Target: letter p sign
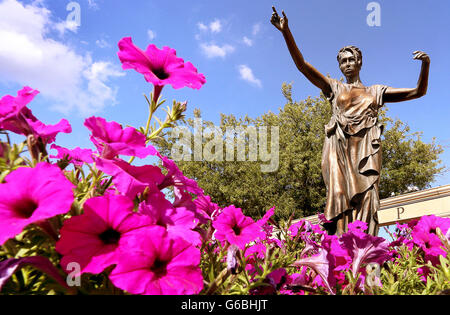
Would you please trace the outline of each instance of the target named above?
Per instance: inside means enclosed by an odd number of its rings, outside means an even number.
[[[405,209],[403,207],[399,207],[398,209],[397,207],[397,217],[398,221],[400,219],[400,215],[404,213]]]

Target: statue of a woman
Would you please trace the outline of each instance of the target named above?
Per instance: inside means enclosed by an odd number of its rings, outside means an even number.
[[[362,64],[362,52],[355,46],[346,46],[340,50],[337,57],[340,69],[346,78],[346,83],[326,77],[305,60],[297,46],[288,25],[288,20],[283,10],[281,19],[274,7],[271,22],[283,35],[290,53],[299,71],[313,84],[321,90],[331,103],[333,112],[330,122],[325,127],[326,134],[322,157],[322,174],[327,190],[327,200],[324,212],[326,218],[332,222],[326,226],[330,234],[341,234],[347,231],[348,223],[357,220],[365,222],[369,225],[369,233],[374,235],[378,232],[377,219],[377,212],[379,208],[379,182],[382,156],[380,138],[384,127],[378,123],[378,110],[384,103],[406,101],[424,96],[427,90],[430,59],[426,52],[414,51],[414,59],[422,60],[422,67],[418,83],[416,88],[394,88],[383,85],[364,86],[359,75]]]

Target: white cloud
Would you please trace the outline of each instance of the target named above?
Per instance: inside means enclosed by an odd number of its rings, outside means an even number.
[[[72,47],[60,41],[50,38],[47,34],[59,24],[50,20],[50,11],[35,2],[26,6],[15,0],[4,0],[0,5],[0,42],[9,44],[0,45],[0,81],[6,83],[16,83],[22,85],[27,85],[40,91],[42,96],[48,98],[58,110],[67,113],[77,109],[83,116],[100,111],[106,106],[116,103],[116,88],[109,86],[108,81],[112,78],[124,75],[116,65],[102,61],[93,61],[89,54],[81,55]]]
[[[54,24],[53,28],[57,30],[60,35],[61,36],[65,34],[66,30],[69,30],[75,33],[76,33],[80,25],[78,24],[77,23],[77,22],[69,20],[67,20],[65,21],[59,22]]]
[[[215,44],[209,44],[203,43],[200,45],[200,49],[201,47],[203,53],[209,58],[213,58],[218,57],[225,58],[228,54],[233,53],[235,49],[233,46],[226,44],[222,46],[219,46]]]
[[[96,45],[100,48],[109,48],[111,47],[111,43],[110,45],[105,39],[99,39],[101,40],[96,40]]]
[[[252,33],[254,36],[258,34],[259,33],[261,29],[261,24],[259,23],[257,23],[253,25],[252,29]]]
[[[199,30],[203,31],[207,31],[208,29],[208,25],[207,27],[204,23],[200,22],[198,23],[197,24],[197,25],[199,29]]]
[[[147,30],[147,34],[150,41],[154,40],[156,37],[156,32],[152,30],[148,29],[150,30]]]
[[[198,29],[201,31],[205,32],[209,31],[212,33],[218,33],[222,31],[222,23],[220,20],[216,18],[215,20],[207,25],[202,22],[198,22],[197,25]]]
[[[120,69],[109,62],[100,61],[91,63],[89,67],[83,71],[82,76],[86,80],[87,90],[76,96],[75,100],[80,111],[82,113],[88,114],[97,112],[103,109],[106,103],[116,104],[116,96],[118,89],[117,87],[111,87],[106,84],[110,78],[126,75]],[[54,108],[62,112],[69,112],[66,108],[65,104],[60,105],[55,105]]]
[[[214,21],[210,23],[209,27],[212,33],[217,33],[221,31],[222,29],[222,25],[220,21],[221,20],[215,19]]]
[[[253,45],[253,41],[247,37],[245,35],[243,38],[244,45],[245,44],[250,47]]]
[[[238,68],[240,74],[240,78],[260,88],[262,87],[262,85],[261,80],[257,79],[254,75],[252,69],[250,68],[246,65],[240,65]]]
[[[88,0],[88,6],[90,9],[97,10],[99,9],[98,3],[94,0]]]

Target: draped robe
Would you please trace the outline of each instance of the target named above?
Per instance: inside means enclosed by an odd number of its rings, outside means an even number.
[[[334,79],[328,78],[332,93],[327,97],[331,103],[333,114],[330,121],[325,127],[326,136],[323,148],[322,161],[322,173],[327,189],[327,200],[324,215],[329,220],[343,219],[346,227],[349,222],[359,220],[368,223],[370,233],[375,235],[377,228],[377,222],[376,213],[379,208],[379,196],[378,189],[382,157],[381,148],[381,135],[384,127],[378,123],[378,110],[383,104],[383,95],[388,87],[383,85],[375,85],[367,87],[344,83]]]

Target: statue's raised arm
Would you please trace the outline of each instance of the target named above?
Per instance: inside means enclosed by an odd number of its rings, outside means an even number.
[[[273,13],[271,19],[271,23],[280,31],[281,31],[284,37],[291,56],[300,72],[313,84],[323,91],[326,96],[329,96],[331,92],[331,88],[328,80],[326,77],[310,64],[304,60],[303,56],[298,48],[291,32],[289,28],[288,21],[287,17],[283,10],[282,13],[283,17],[281,18],[276,11],[275,7],[272,7]]]
[[[414,99],[419,98],[425,95],[427,91],[428,85],[429,70],[430,64],[430,60],[429,56],[425,52],[419,51],[414,51],[413,54],[414,55],[413,59],[422,61],[422,65],[421,70],[416,88],[395,88],[389,87],[386,91],[384,95],[384,102],[400,102]]]

